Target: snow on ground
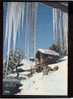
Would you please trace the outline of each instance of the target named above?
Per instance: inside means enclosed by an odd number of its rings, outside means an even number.
[[[35,63],[35,62],[30,61],[26,59],[23,59],[21,63],[25,65],[22,66],[17,68],[21,68],[25,70],[31,69],[33,65],[34,67]]]
[[[58,71],[49,72],[48,75],[43,75],[42,71],[41,73],[36,73],[32,76],[34,77],[28,78],[25,80],[21,80],[22,86],[20,87],[21,91],[18,93],[16,94],[19,95],[67,95],[67,82],[68,84],[67,80],[67,76],[68,72],[67,73],[68,67],[67,61],[68,61],[67,57],[63,57],[65,58],[61,58],[65,60],[58,63],[50,65],[48,66],[54,67],[56,65],[60,66],[59,67]]]

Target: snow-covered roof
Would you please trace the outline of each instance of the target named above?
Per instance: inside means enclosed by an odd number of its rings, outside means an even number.
[[[55,52],[54,50],[48,49],[38,49],[39,52],[46,54],[52,55],[59,56],[59,53]]]

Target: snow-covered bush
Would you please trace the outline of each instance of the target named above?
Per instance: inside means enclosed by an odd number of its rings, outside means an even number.
[[[7,70],[7,74],[8,74],[14,71],[15,69],[17,73],[17,67],[22,65],[21,62],[21,60],[24,58],[24,54],[21,49],[16,49],[14,52],[11,48],[9,55],[9,59],[8,64],[7,68],[8,66]],[[5,74],[6,70],[5,72],[6,68],[7,62],[5,62],[3,68],[3,72],[4,76]]]
[[[52,44],[52,47],[51,45],[50,49],[55,51],[59,53],[61,56],[65,56],[67,54],[67,50],[64,48],[62,48],[62,44],[61,43],[59,44]]]

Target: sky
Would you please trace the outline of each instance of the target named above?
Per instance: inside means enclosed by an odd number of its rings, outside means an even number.
[[[52,7],[49,7],[43,4],[39,4],[38,10],[37,21],[37,25],[38,23],[37,28],[37,46],[41,48],[46,48],[50,46],[52,44],[53,40],[52,33],[53,35],[53,28],[52,30],[53,26],[53,23],[52,25],[53,22],[52,23],[53,20],[52,16],[53,18],[52,13]],[[3,19],[4,22],[4,26],[5,24],[6,10],[6,5],[4,5],[5,9],[4,10],[4,21]],[[6,3],[5,2],[5,4],[6,4]]]
[[[53,23],[52,20],[53,22],[52,8],[53,7],[48,7],[48,6],[41,3],[40,3],[38,7],[37,18],[37,48],[49,48],[53,43]],[[17,43],[16,44],[17,48],[22,48],[24,51],[24,44],[23,39],[25,39],[20,37],[19,41],[17,38]],[[3,23],[4,23],[3,26],[4,28],[3,29],[5,33],[5,28],[6,16],[7,6],[5,2],[4,4],[4,8]]]
[[[38,48],[48,48],[53,42],[53,24],[52,20],[53,22],[52,8],[53,7],[49,7],[43,4],[40,4],[38,10],[38,20],[37,18],[38,22],[37,32],[38,31],[37,33],[38,35],[37,39],[38,37],[37,41],[37,44]]]

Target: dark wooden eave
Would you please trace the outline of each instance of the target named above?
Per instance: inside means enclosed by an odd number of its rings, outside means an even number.
[[[44,1],[41,3],[45,4],[54,8],[58,8],[65,12],[68,12],[68,3],[66,2],[57,2],[59,1],[53,2],[50,1],[46,2]]]

